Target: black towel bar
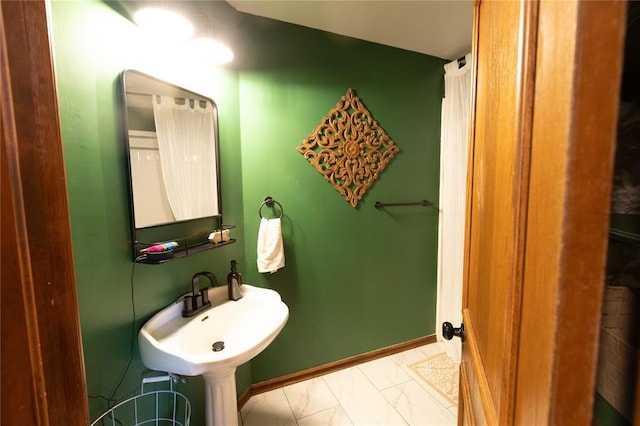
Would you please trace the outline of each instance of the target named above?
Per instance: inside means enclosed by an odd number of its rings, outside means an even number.
[[[434,207],[433,203],[431,201],[427,200],[423,200],[418,202],[395,203],[382,203],[378,201],[375,203],[374,207],[377,209],[381,209],[387,206],[407,206],[420,205],[424,207]]]

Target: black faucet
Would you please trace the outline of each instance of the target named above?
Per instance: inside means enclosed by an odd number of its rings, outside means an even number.
[[[184,296],[184,306],[182,312],[182,317],[190,317],[211,306],[211,303],[208,299],[208,288],[214,286],[219,282],[213,273],[204,271],[195,274],[192,279],[192,294]],[[198,281],[200,277],[205,277],[209,279],[211,285],[201,289],[198,285]]]

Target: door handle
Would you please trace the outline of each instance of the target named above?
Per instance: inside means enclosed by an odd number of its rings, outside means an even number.
[[[460,337],[464,343],[465,338],[465,334],[464,325],[462,322],[460,327],[456,328],[449,322],[443,322],[442,327],[442,334],[445,340],[451,340],[455,336]]]

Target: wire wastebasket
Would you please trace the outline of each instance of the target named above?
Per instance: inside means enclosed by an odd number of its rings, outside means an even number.
[[[189,400],[182,394],[173,389],[174,378],[166,376],[143,378],[141,385],[141,393],[117,404],[104,413],[91,424],[91,426],[137,426],[150,425],[159,426],[190,426],[191,406]],[[168,389],[149,391],[145,392],[145,386],[161,382],[168,382]]]

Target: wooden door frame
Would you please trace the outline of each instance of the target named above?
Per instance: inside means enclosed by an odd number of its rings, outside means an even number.
[[[563,2],[541,1],[539,9],[539,31],[536,64],[534,119],[532,133],[532,155],[524,280],[515,412],[515,424],[525,421],[537,424],[590,424],[592,419],[606,260],[609,230],[609,217],[626,17],[626,2]]]
[[[525,251],[521,281],[514,284],[515,300],[522,315],[514,317],[518,350],[514,388],[507,390],[513,399],[507,412],[499,415],[509,424],[590,424],[592,419],[609,221],[609,212],[626,15],[626,2],[530,1],[523,3],[523,17],[534,18],[536,28],[523,31],[523,45],[534,48],[520,59],[534,62],[535,75],[523,80],[523,93],[531,92],[532,104],[524,105],[523,114],[530,107],[533,119],[520,137],[530,138],[530,160],[523,171],[527,194],[524,210],[525,227],[522,242]],[[469,254],[471,199],[473,192],[473,175],[469,172],[465,261],[465,290],[469,279]],[[474,136],[472,132],[469,150],[469,169],[473,170]],[[480,1],[475,2],[474,37],[478,36],[477,18]],[[461,401],[461,409],[466,404],[485,402],[491,395],[481,395],[481,401]],[[474,70],[472,92],[475,96],[476,75]],[[489,412],[489,424],[499,414]],[[468,306],[466,290],[462,306]],[[460,418],[459,423],[471,420]],[[478,40],[474,38],[474,52]]]
[[[52,424],[87,425],[89,419],[78,309],[66,183],[56,89],[45,1],[0,1],[0,77],[2,116],[1,152],[2,182],[2,273],[1,290],[2,340],[1,423],[9,425],[25,424],[44,425]]]

